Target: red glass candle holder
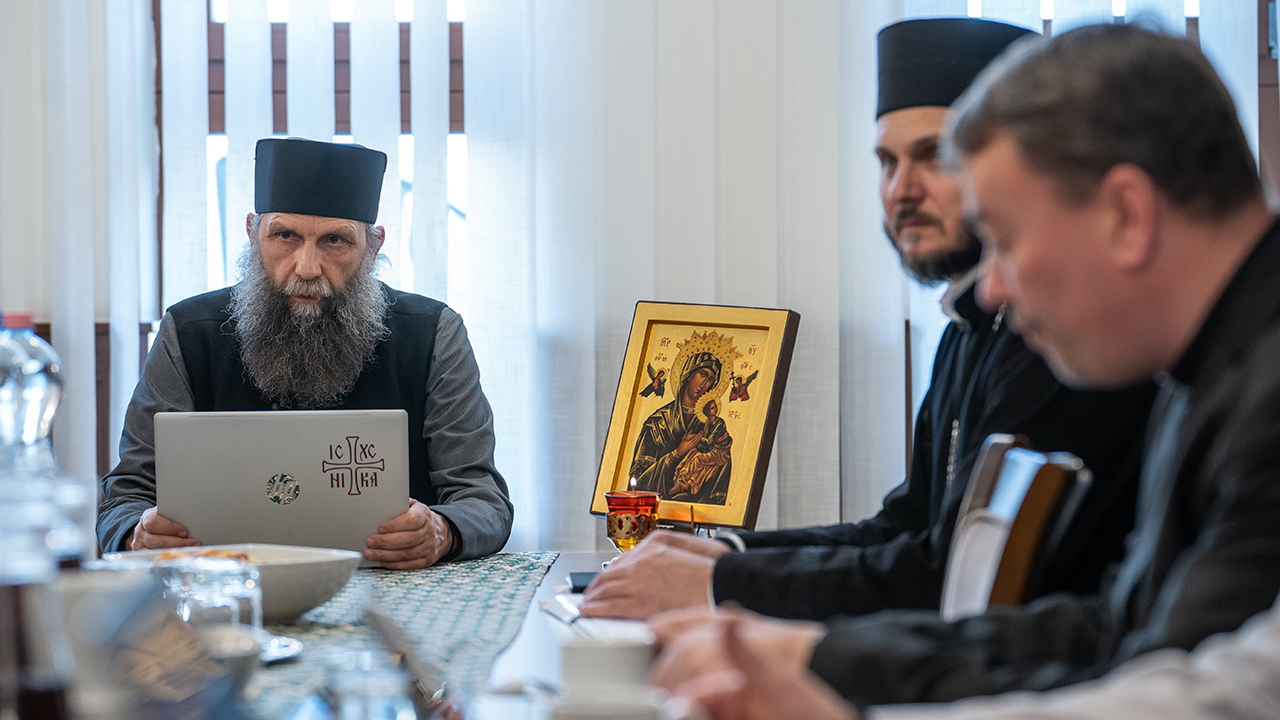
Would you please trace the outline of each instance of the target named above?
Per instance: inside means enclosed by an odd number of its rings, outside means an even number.
[[[613,491],[605,493],[608,508],[607,519],[607,533],[609,538],[621,552],[625,552],[633,547],[656,527],[658,518],[657,511],[660,498],[657,492],[643,491]]]

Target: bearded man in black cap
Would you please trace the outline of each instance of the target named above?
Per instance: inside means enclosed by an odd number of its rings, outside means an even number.
[[[1095,480],[1067,535],[1048,564],[1038,595],[1059,590],[1093,592],[1109,564],[1121,557],[1124,535],[1132,528],[1142,435],[1155,388],[1150,383],[1122,392],[1088,393],[1067,389],[1003,322],[1002,314],[982,311],[973,298],[981,245],[963,224],[959,182],[941,171],[935,158],[944,115],[976,75],[1011,42],[1033,33],[1023,28],[977,19],[930,19],[901,22],[884,28],[879,35],[879,88],[876,154],[880,161],[885,230],[909,275],[923,284],[950,283],[942,302],[951,321],[939,344],[930,385],[917,419],[909,477],[889,494],[880,513],[859,523],[769,532],[744,532],[710,541],[674,533],[655,533],[614,563],[589,587],[580,609],[584,615],[648,617],[660,611],[731,601],[758,612],[779,617],[820,620],[836,615],[859,615],[889,608],[938,608],[955,519],[982,444],[990,433],[1024,434],[1039,451],[1072,451],[1092,469]]]
[[[476,557],[496,552],[507,542],[513,516],[507,488],[493,461],[493,419],[479,382],[479,372],[460,317],[440,301],[391,289],[373,277],[385,235],[375,220],[387,155],[364,147],[293,139],[263,139],[256,145],[255,210],[245,220],[250,242],[239,262],[243,280],[233,287],[200,295],[174,305],[165,315],[126,415],[119,465],[102,480],[104,499],[99,511],[99,540],[104,551],[199,545],[181,525],[157,514],[155,492],[153,419],[155,412],[399,408],[408,412],[410,427],[410,507],[404,514],[383,523],[368,539],[364,557],[394,569],[416,569],[444,560]]]

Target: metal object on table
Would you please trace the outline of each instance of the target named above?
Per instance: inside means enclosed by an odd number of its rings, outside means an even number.
[[[303,649],[303,642],[291,637],[272,635],[263,630],[262,645],[262,650],[259,657],[263,663],[270,663],[292,658],[300,654]]]
[[[440,669],[430,662],[423,660],[395,622],[371,604],[365,608],[364,619],[386,646],[402,660],[405,668],[411,676],[414,689],[419,697],[415,698],[415,703],[432,714],[441,709],[449,702],[449,689]]]

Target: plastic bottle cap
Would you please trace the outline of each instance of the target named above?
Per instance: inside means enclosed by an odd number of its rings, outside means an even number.
[[[32,328],[32,313],[24,311],[9,311],[3,313],[0,322],[0,327],[8,329],[28,329]]]

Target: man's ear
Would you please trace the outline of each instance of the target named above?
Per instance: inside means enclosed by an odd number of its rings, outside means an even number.
[[[1150,262],[1157,250],[1159,236],[1160,194],[1152,179],[1145,171],[1133,164],[1122,163],[1108,170],[1099,185],[1095,201],[1103,203],[1111,226],[1109,230],[1112,254],[1122,268],[1137,269]]]
[[[252,227],[253,221],[257,215],[253,211],[247,214],[245,224],[246,233],[249,237],[252,242],[253,236]]]
[[[379,225],[380,226],[373,226],[373,233],[372,231],[373,242],[372,253],[376,255],[380,250],[385,240],[385,231],[384,227]]]

